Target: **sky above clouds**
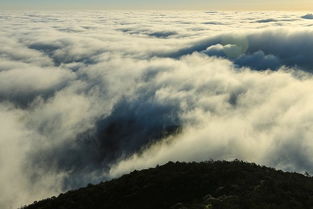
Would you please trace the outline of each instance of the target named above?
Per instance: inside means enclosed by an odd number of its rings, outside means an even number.
[[[313,2],[310,0],[296,0],[298,1],[291,0],[265,0],[261,1],[257,0],[169,0],[160,0],[156,1],[152,0],[117,0],[113,1],[109,0],[56,0],[49,0],[45,1],[35,0],[23,1],[25,0],[0,0],[0,8],[5,9],[70,9],[201,9],[224,10],[295,10],[308,10],[313,9]]]

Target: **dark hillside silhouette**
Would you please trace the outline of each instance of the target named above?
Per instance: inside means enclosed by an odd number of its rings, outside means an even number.
[[[23,207],[26,209],[281,209],[287,209],[291,208],[298,209],[308,209],[313,208],[313,178],[301,174],[284,172],[251,163],[247,163],[236,160],[232,162],[222,161],[212,161],[197,163],[175,163],[171,162],[159,167],[134,172],[111,181],[89,186],[75,191],[71,191],[58,196],[37,202],[29,206]]]

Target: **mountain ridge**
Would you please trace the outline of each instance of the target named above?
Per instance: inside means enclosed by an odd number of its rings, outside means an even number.
[[[164,165],[139,171],[134,171],[119,178],[115,179],[95,185],[88,185],[87,187],[72,191],[67,192],[58,196],[35,202],[28,206],[24,206],[23,209],[206,209],[253,209],[270,208],[274,209],[285,208],[305,209],[313,208],[313,178],[307,175],[296,173],[285,172],[251,163],[236,160],[234,161],[208,161],[196,163],[196,162],[187,163],[183,162],[169,162]]]

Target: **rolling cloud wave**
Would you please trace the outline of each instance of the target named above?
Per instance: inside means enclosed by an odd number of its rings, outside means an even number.
[[[62,12],[28,12],[23,13],[1,12],[0,16],[7,20],[1,23],[0,42],[2,46],[0,50],[0,161],[0,184],[2,188],[0,199],[0,208],[13,208],[50,195],[121,175],[132,170],[148,167],[174,160],[197,161],[211,159],[231,159],[238,158],[288,170],[313,172],[312,151],[312,95],[313,85],[312,71],[313,33],[310,29],[310,21],[302,18],[303,14],[293,13],[288,14],[267,13],[274,21],[264,21],[264,13],[236,13],[232,12],[198,13],[197,17],[191,12],[100,12],[74,12],[70,14]]]

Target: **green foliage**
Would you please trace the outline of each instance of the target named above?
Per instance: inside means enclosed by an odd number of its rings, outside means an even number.
[[[234,162],[220,161],[215,162],[211,161],[199,163],[177,163],[170,162],[162,166],[141,171],[135,171],[118,179],[96,185],[89,185],[85,188],[59,195],[59,196],[37,202],[24,208],[26,209],[169,209],[276,209],[308,209],[313,208],[313,178],[295,173],[288,173],[250,163],[235,160]]]

